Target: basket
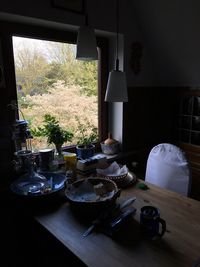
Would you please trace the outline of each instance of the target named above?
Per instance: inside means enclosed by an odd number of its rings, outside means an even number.
[[[106,174],[105,172],[103,173],[97,171],[97,176],[103,178],[108,179],[116,183],[117,186],[121,186],[124,182],[125,181],[127,176],[129,172],[127,168],[127,171],[125,172],[122,173],[124,174],[118,174],[118,176],[116,172],[116,175],[111,175],[111,173],[110,172]],[[113,162],[113,163],[109,165],[109,164],[105,167],[100,169],[104,170],[108,168],[113,164],[117,164],[118,163]],[[122,168],[122,165],[120,164],[118,164],[120,168]]]
[[[128,173],[127,173],[123,175],[113,176],[109,175],[105,176],[104,175],[98,174],[98,177],[105,178],[103,179],[108,179],[116,183],[117,186],[119,186],[123,183],[126,178]]]

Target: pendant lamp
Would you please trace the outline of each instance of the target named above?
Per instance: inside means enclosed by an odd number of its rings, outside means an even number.
[[[118,49],[118,44],[119,26],[119,0],[116,0],[116,23],[117,27],[116,36],[116,54],[115,69],[110,72],[109,75],[106,92],[105,99],[105,101],[110,102],[128,102],[128,95],[127,90],[126,77],[125,72],[119,70],[119,66]]]
[[[96,39],[94,29],[88,25],[88,15],[86,11],[86,0],[84,5],[85,9],[85,24],[84,26],[80,26],[78,31],[77,44],[76,59],[81,60],[86,60],[84,61],[91,60],[98,60],[98,56]]]

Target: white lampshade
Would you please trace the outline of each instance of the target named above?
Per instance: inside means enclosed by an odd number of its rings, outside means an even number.
[[[84,26],[79,27],[77,41],[77,46],[76,59],[81,60],[97,60],[98,58],[97,46],[95,34],[94,29],[86,25]]]
[[[105,101],[110,102],[128,102],[128,95],[127,90],[126,77],[125,72],[124,72],[117,70],[112,70],[109,74],[105,98]]]

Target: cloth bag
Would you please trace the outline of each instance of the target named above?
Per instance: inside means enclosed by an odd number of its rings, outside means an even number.
[[[145,181],[159,186],[179,193],[185,196],[188,196],[190,192],[191,176],[190,171],[189,164],[182,150],[176,146],[168,143],[164,143],[156,146],[151,150],[148,157],[146,170]]]

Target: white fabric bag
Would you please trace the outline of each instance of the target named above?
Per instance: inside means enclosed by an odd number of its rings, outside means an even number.
[[[175,145],[164,143],[156,146],[151,150],[148,157],[146,170],[145,181],[159,186],[179,193],[185,196],[188,196],[190,192],[191,177],[189,165],[187,161],[183,151]]]

